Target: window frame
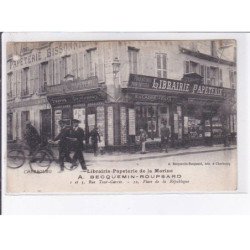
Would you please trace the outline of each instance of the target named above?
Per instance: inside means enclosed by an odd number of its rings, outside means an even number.
[[[168,62],[167,53],[166,53],[158,52],[160,53],[156,53],[156,73],[157,77],[162,78],[167,78],[168,74],[167,70],[168,64]],[[160,60],[160,64],[158,64],[158,59]],[[164,61],[165,63],[165,68],[164,65]],[[165,56],[165,60],[164,58]],[[161,67],[158,67],[159,66]]]

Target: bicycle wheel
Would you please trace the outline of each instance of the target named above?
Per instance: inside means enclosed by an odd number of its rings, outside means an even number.
[[[9,151],[8,152],[7,161],[7,165],[8,167],[14,169],[19,168],[24,165],[25,159],[25,155],[23,151],[22,150],[18,150],[14,149]]]
[[[79,166],[77,164],[73,165],[71,164],[73,163],[66,162],[65,161],[64,166],[66,169],[71,171],[77,168]]]
[[[53,163],[53,158],[49,153],[44,150],[40,150],[35,153],[31,159],[29,163],[30,165],[31,170],[36,173],[44,173],[48,170],[51,165],[52,161]]]

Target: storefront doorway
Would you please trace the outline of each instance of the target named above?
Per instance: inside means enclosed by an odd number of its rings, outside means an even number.
[[[22,139],[25,133],[27,120],[28,121],[30,121],[30,112],[28,111],[22,111],[21,114],[21,125]]]
[[[154,104],[156,105],[141,105],[136,106],[135,111],[136,109],[136,133],[138,136],[140,128],[143,128],[147,133],[149,138],[153,139],[161,137],[160,136],[160,130],[163,122],[165,122],[169,127],[169,106],[167,105],[160,105]]]
[[[40,111],[41,123],[41,135],[47,138],[51,138],[52,137],[51,124],[51,110],[49,109],[44,109],[46,110],[42,110]]]

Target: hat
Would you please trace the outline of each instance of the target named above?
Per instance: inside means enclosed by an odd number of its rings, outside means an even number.
[[[74,119],[73,118],[72,123],[80,123],[81,121],[77,119]]]
[[[30,121],[26,121],[26,125],[31,125],[31,122]]]

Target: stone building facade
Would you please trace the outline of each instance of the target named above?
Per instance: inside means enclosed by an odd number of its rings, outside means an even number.
[[[70,127],[73,118],[79,119],[87,135],[97,125],[102,138],[102,146],[114,148],[125,147],[138,144],[139,129],[144,128],[148,134],[148,141],[158,142],[160,135],[160,131],[163,121],[170,127],[173,140],[182,142],[188,139],[202,143],[208,138],[218,141],[222,135],[223,124],[228,127],[232,133],[236,133],[236,102],[235,98],[236,80],[236,40],[227,40],[202,41],[117,41],[83,42],[60,42],[10,43],[7,47],[8,51],[7,72],[8,140],[13,141],[22,139],[26,121],[30,120],[40,133],[49,138],[53,137],[59,132],[58,120],[64,119]],[[227,102],[231,103],[232,108],[224,120],[219,114],[224,112],[222,107],[227,106]]]

